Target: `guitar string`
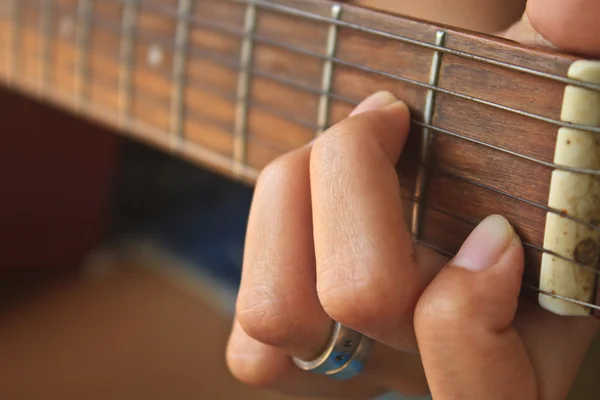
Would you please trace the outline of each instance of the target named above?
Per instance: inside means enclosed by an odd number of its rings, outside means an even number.
[[[458,175],[440,169],[435,170],[430,166],[425,166],[439,175],[444,175],[500,194],[544,208],[543,206],[518,197],[472,181]],[[600,274],[596,268],[581,263],[575,260],[529,242],[523,241],[523,245],[539,253],[547,253],[553,256],[574,264],[595,274]],[[206,115],[200,116],[193,113],[188,113],[188,116],[193,120],[216,127],[229,134],[233,131],[232,125]],[[441,213],[469,225],[472,228],[476,227],[478,223],[432,205],[425,203],[426,209]],[[169,103],[168,99],[162,99],[155,95],[149,94],[144,96],[144,101],[162,107],[168,107]],[[260,145],[271,148],[279,152],[283,151],[279,147],[275,146],[254,135],[251,135],[252,140]],[[265,106],[258,103],[250,102],[252,108],[271,113],[275,112],[272,107]],[[104,86],[109,86],[112,84],[97,78],[94,83]],[[415,198],[403,195],[401,199],[412,202],[419,203]],[[202,85],[204,90],[206,85]],[[234,98],[233,94],[229,97]],[[314,125],[309,128],[314,128]],[[305,124],[310,125],[310,123]]]
[[[435,126],[429,125],[417,120],[413,119],[412,122],[419,126],[426,126],[436,131],[481,145],[510,154],[515,155],[554,169],[560,169],[571,170],[559,165],[554,164],[505,149],[440,128]],[[469,182],[485,189],[494,191],[504,196],[509,196],[515,199],[529,204],[555,214],[562,216],[586,227],[591,230],[600,230],[600,227],[589,222],[577,218],[564,213],[559,210],[507,193],[486,185],[473,182]],[[306,121],[289,114],[285,115],[279,111],[273,110],[269,110],[270,113],[289,121],[311,129],[316,129],[316,124],[312,122]],[[220,90],[213,90],[214,94],[218,95],[230,101],[235,101],[235,94]],[[167,80],[172,80],[171,73],[163,69],[153,72],[159,72],[162,77]],[[335,99],[346,102],[352,106],[359,103],[337,95]],[[111,54],[107,51],[102,51],[103,55],[112,59],[118,62],[118,55]],[[256,76],[261,76],[267,78],[274,76],[256,69]],[[223,64],[226,67],[239,68],[234,62]],[[296,83],[296,87],[305,89],[307,87]],[[311,89],[310,91],[316,93],[322,93],[317,89]],[[194,80],[190,80],[190,86],[195,87]],[[280,80],[281,83],[290,84],[288,80]],[[574,172],[586,173],[577,169]],[[197,55],[192,51],[189,55]],[[203,90],[209,85],[203,85]],[[154,38],[147,38],[150,42]]]
[[[456,56],[521,72],[534,75],[566,84],[572,85],[600,92],[600,84],[583,81],[512,64],[465,52],[395,34],[355,24],[342,20],[320,15],[282,4],[266,0],[224,0],[230,3],[238,3],[246,6],[252,4],[261,8],[328,24],[351,29],[361,32],[394,40],[440,52],[451,54]],[[173,16],[178,17],[173,8],[156,3],[156,0],[140,0],[142,5]],[[228,30],[233,33],[234,30],[194,16],[189,16],[192,21],[196,20],[211,24],[213,28]],[[111,0],[121,3],[127,0]],[[375,13],[386,16],[385,13],[375,12]],[[441,26],[433,30],[443,30]],[[332,6],[335,2],[326,1]],[[345,4],[341,7],[350,7]]]
[[[295,46],[256,34],[249,35],[255,43],[268,45],[324,61],[329,61],[336,64],[385,77],[391,79],[449,95],[465,100],[524,116],[558,126],[596,133],[600,133],[600,127],[574,123],[558,120],[504,105],[437,86],[373,68],[347,61],[338,58]],[[208,20],[195,16],[188,16],[191,26],[211,29],[240,38],[246,35],[243,31],[222,26],[221,27]],[[170,8],[145,0],[143,4],[148,7],[152,7],[171,18],[180,17],[166,12]],[[585,87],[591,90],[600,91],[600,85],[588,83]],[[269,4],[278,10],[280,5],[268,3],[258,0],[254,0],[259,5]],[[432,50],[441,51],[448,48],[435,45],[431,45]],[[226,0],[230,2],[241,2],[246,4],[249,0]],[[121,2],[124,0],[112,0]],[[425,44],[427,42],[417,42]],[[333,19],[330,21],[338,21]]]
[[[442,128],[427,124],[419,120],[413,119],[414,123],[422,127],[426,127],[435,131],[459,138],[479,145],[530,161],[537,163],[549,168],[561,170],[569,172],[591,175],[600,175],[600,169],[594,169],[566,166],[543,160],[491,144],[484,141],[468,137]],[[267,73],[254,68],[253,74],[268,79],[299,89],[319,94],[327,94],[333,99],[345,102],[351,105],[357,105],[359,102],[334,93],[324,93],[319,89],[305,85],[298,84],[288,79]],[[189,48],[190,55],[196,55],[227,67],[238,70],[241,68],[236,61],[217,56],[208,51]],[[170,41],[160,36],[139,32],[138,35],[150,42],[158,43],[168,48],[173,51],[177,51],[176,46]],[[114,33],[118,28],[116,25],[102,19],[98,19],[95,21],[101,27]],[[593,127],[599,129],[600,127]]]
[[[374,74],[394,80],[452,96],[458,98],[516,114],[527,117],[561,127],[596,133],[600,133],[600,127],[563,121],[529,112],[451,90],[420,81],[351,62],[345,61],[341,59],[291,45],[253,33],[250,36],[254,42],[280,48],[291,52],[355,69],[360,71]],[[240,38],[246,37],[246,33],[239,30],[216,25],[210,21],[194,16],[187,16],[191,27],[201,27],[219,31]],[[152,8],[170,18],[181,18],[174,9],[145,0],[140,3],[146,7]],[[600,85],[587,83],[578,85],[588,89],[600,91]],[[251,0],[256,1],[258,5],[279,8],[280,4],[265,3],[259,0]],[[448,48],[432,45],[432,49],[439,51]],[[248,3],[249,0],[228,0],[226,1]],[[557,75],[550,74],[551,77],[542,76],[556,81],[552,77],[561,78]],[[475,56],[462,52],[457,52],[471,58]],[[477,61],[490,63],[486,57]],[[122,4],[126,0],[111,0]],[[503,68],[514,64],[502,63]],[[532,72],[540,72],[535,70],[525,69]],[[416,41],[425,45],[426,42]],[[600,170],[594,173],[600,175]],[[431,46],[420,46],[429,48]],[[575,80],[572,84],[579,81]]]
[[[558,211],[537,203],[505,193],[494,188],[489,187],[485,185],[470,181],[455,174],[455,178],[461,179],[465,181],[479,186],[485,189],[493,191],[505,196],[508,196],[527,203],[541,208],[549,212],[555,213],[571,219],[577,222],[585,225],[591,229],[598,229],[598,227],[589,223],[582,221],[570,216],[566,216]],[[313,129],[315,128],[314,124],[304,121],[298,119],[288,115],[289,116],[283,116],[285,119],[290,120],[295,123],[301,124],[310,128]],[[268,112],[273,113],[274,110],[264,110]],[[578,263],[574,260],[570,260],[566,259],[571,262]],[[231,99],[232,95],[227,97]],[[544,251],[543,249],[539,249],[540,251]]]
[[[600,310],[600,306],[598,305],[579,300],[565,296],[558,295],[541,289],[525,282],[520,285],[525,288],[530,289],[542,294],[569,302],[587,307],[596,310]],[[416,240],[415,243],[420,244],[433,250],[450,258],[454,256],[454,253],[442,249],[431,243],[421,240]],[[117,111],[113,109],[112,110],[108,107],[97,104],[84,104],[83,107],[89,107],[100,108],[110,113],[110,111],[115,112]],[[463,219],[447,212],[443,212],[448,215],[461,220]],[[59,93],[54,92],[54,96]],[[48,92],[46,96],[50,95]],[[166,133],[168,132],[164,131],[162,132]]]
[[[477,144],[512,155],[518,156],[525,159],[538,163],[549,168],[565,170],[571,172],[586,173],[587,170],[583,169],[565,167],[544,161],[509,150],[475,139],[456,133],[413,119],[412,122],[419,126],[424,126],[429,127],[433,130]],[[515,198],[527,203],[572,220],[592,230],[600,230],[598,226],[566,214],[556,209],[551,208],[545,205],[534,202],[521,198],[513,196]],[[281,112],[275,112],[276,115],[295,123],[312,129],[316,129],[316,124],[303,120],[291,115],[281,115]],[[230,93],[221,91],[219,95],[229,100],[235,100],[235,97]],[[332,97],[350,104],[355,105],[359,103],[340,96],[334,97]],[[225,62],[223,66],[239,69],[240,67],[234,62]],[[264,73],[257,69],[254,69],[258,72],[255,75],[269,78],[274,75]],[[160,72],[164,78],[170,80],[170,72],[163,69]],[[321,91],[317,89],[309,89],[310,91],[321,95]],[[300,88],[306,89],[306,86],[295,84]],[[108,51],[104,51],[107,57],[111,57]],[[498,192],[503,195],[507,196],[510,194],[503,192]],[[482,185],[482,187],[493,190],[493,188]],[[189,55],[199,55],[192,51]],[[201,56],[205,56],[207,52],[202,52]],[[289,84],[290,82],[286,80],[282,83]],[[595,174],[599,174],[600,171],[594,170]],[[115,55],[113,59],[118,60],[118,56]],[[150,42],[154,38],[147,38]],[[102,28],[108,29],[106,26]],[[219,58],[214,56],[211,58]]]
[[[589,308],[600,312],[600,305],[594,304],[569,297],[560,295],[555,293],[549,292],[538,287],[532,285],[525,282],[521,282],[521,287],[526,289],[535,291],[537,293],[545,295],[553,298],[558,299]],[[438,247],[427,242],[420,240],[416,240],[415,243],[420,244],[437,252],[451,259],[454,255],[453,253],[443,250]]]

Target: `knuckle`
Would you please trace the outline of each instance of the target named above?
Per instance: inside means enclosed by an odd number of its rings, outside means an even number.
[[[286,303],[278,296],[274,296],[262,288],[253,293],[249,296],[244,296],[240,295],[237,306],[236,314],[241,327],[251,338],[265,344],[276,347],[284,347],[293,341],[299,334],[299,329],[298,325],[286,310]]]
[[[341,263],[320,276],[318,283],[318,295],[323,308],[330,317],[344,325],[360,331],[373,332],[373,330],[386,330],[412,312],[412,305],[402,293],[387,282],[383,282],[378,276],[368,273],[374,269],[358,260]],[[363,272],[356,272],[359,267]]]
[[[286,154],[279,157],[272,161],[264,167],[259,176],[256,185],[257,189],[264,187],[277,187],[287,183],[299,176],[304,170],[300,159],[292,154]]]
[[[468,325],[478,311],[479,306],[484,302],[485,295],[481,289],[466,282],[467,281],[456,277],[449,279],[442,285],[435,285],[431,287],[424,294],[418,304],[416,310],[416,321],[418,325],[426,327],[426,330],[432,333],[438,332],[434,328],[438,326],[446,328],[453,327],[460,328]]]

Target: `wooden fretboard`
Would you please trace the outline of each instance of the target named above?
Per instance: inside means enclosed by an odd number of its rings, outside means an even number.
[[[562,101],[566,84],[600,91],[600,86],[567,78],[568,69],[577,57],[530,49],[506,41],[401,17],[332,2],[309,0],[0,0],[0,83],[109,125],[119,131],[238,180],[253,183],[261,169],[276,157],[308,142],[346,116],[359,101],[376,90],[387,89],[408,103],[413,113],[413,132],[398,168],[406,211],[416,242],[452,255],[479,220],[492,213],[503,213],[517,228],[527,251],[526,287],[538,287],[546,213],[562,213],[547,206],[551,171],[567,168],[553,164],[557,132],[561,125],[600,133],[600,129],[560,121]]]

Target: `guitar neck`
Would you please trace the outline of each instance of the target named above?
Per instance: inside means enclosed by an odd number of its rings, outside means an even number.
[[[515,225],[525,244],[527,259],[525,285],[539,289],[543,254],[578,263],[572,249],[562,254],[548,245],[547,215],[551,214],[589,225],[549,204],[553,173],[563,167],[555,163],[558,129],[587,128],[578,124],[561,120],[567,86],[599,90],[599,84],[584,83],[569,75],[577,57],[527,48],[508,41],[394,15],[326,1],[307,0],[0,0],[0,61],[0,80],[6,85],[109,125],[118,131],[233,178],[253,183],[262,168],[275,158],[312,140],[333,124],[344,118],[360,100],[377,90],[387,89],[408,103],[413,117],[412,134],[398,167],[405,210],[416,242],[450,255],[454,253],[478,221],[491,213],[501,213]],[[595,263],[578,285],[597,286]],[[600,304],[588,286],[588,296],[563,295],[585,303]]]

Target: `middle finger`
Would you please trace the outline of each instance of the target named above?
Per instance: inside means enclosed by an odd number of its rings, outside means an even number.
[[[411,235],[405,222],[400,189],[396,166],[409,131],[409,111],[404,103],[396,102],[382,109],[363,114],[354,120],[348,119],[339,124],[315,143],[311,158],[311,187],[314,222],[315,251],[317,262],[318,294],[325,311],[336,321],[392,347],[406,351],[417,351],[412,321],[413,311],[417,300],[424,287],[423,277],[418,269]]]

